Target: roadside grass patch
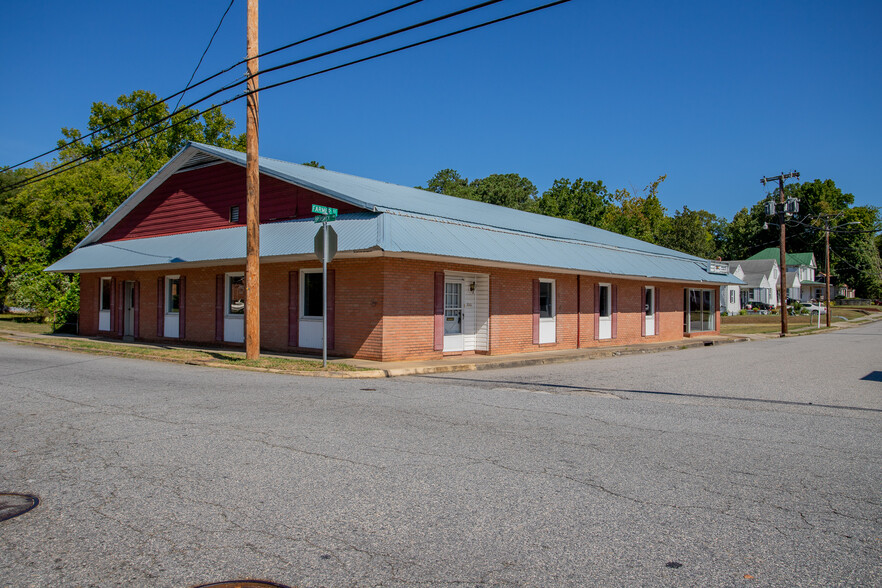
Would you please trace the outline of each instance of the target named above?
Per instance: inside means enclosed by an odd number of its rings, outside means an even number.
[[[324,369],[320,360],[270,356],[265,356],[258,360],[249,360],[245,358],[244,352],[209,350],[194,348],[165,347],[161,345],[123,344],[102,341],[61,338],[54,340],[50,338],[39,341],[34,340],[29,343],[90,353],[99,353],[122,357],[174,362],[198,365],[254,368],[285,372],[346,372],[363,371],[363,369],[343,363],[331,363]]]
[[[0,330],[5,330],[38,334],[50,334],[54,331],[51,324],[44,322],[40,316],[9,313],[4,313],[0,315]]]
[[[721,317],[721,334],[751,334],[776,333],[780,332],[780,314],[768,315],[734,315]],[[833,306],[831,310],[831,323],[840,323],[865,318],[874,312],[867,309],[839,307]],[[820,330],[816,327],[818,318],[816,315],[788,315],[788,326],[791,331],[797,330],[802,333]],[[821,330],[825,329],[826,314],[821,314]]]

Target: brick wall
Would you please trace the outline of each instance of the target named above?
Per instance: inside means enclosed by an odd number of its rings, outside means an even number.
[[[445,353],[434,350],[434,276],[437,271],[476,273],[490,275],[490,354],[497,355],[535,351],[679,340],[683,337],[683,291],[688,285],[620,280],[601,280],[617,287],[617,337],[596,341],[594,330],[594,289],[598,279],[573,275],[382,257],[332,262],[336,281],[335,347],[329,354],[387,361],[423,358],[441,358]],[[279,351],[311,351],[288,347],[288,318],[289,272],[321,267],[317,260],[292,263],[262,263],[261,270],[261,347]],[[80,330],[85,335],[97,335],[100,276],[137,281],[140,288],[140,338],[147,341],[164,340],[157,337],[157,280],[168,271],[83,274],[81,281]],[[179,275],[186,276],[186,341],[215,345],[216,274],[245,270],[242,265],[178,270]],[[555,280],[556,342],[539,345],[533,343],[533,279]],[[658,298],[656,317],[660,334],[641,335],[643,285],[655,286]],[[719,313],[715,324],[719,333]]]

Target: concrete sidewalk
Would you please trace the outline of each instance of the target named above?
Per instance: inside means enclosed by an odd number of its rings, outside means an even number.
[[[409,361],[381,362],[353,359],[340,360],[352,366],[381,371],[388,377],[411,375],[494,369],[561,363],[618,356],[648,353],[748,341],[752,338],[745,336],[706,336],[659,343],[654,343],[575,349],[531,352],[500,356],[484,355],[450,356],[442,359]]]

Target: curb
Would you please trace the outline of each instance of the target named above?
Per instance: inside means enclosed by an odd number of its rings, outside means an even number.
[[[563,355],[558,357],[526,358],[520,358],[502,359],[478,363],[467,363],[438,366],[424,366],[409,368],[392,368],[385,370],[377,370],[389,377],[470,371],[476,371],[568,363],[587,360],[679,350],[689,348],[716,346],[731,343],[748,342],[752,340],[745,337],[732,337],[727,339],[706,341],[701,340],[695,341],[686,340],[667,345],[649,348],[631,348],[625,347],[587,350],[583,353]]]
[[[0,340],[23,344],[27,344],[66,351],[163,362],[235,370],[300,376],[345,379],[371,379],[511,368],[558,364],[613,357],[670,351],[692,348],[714,346],[731,343],[738,343],[781,337],[780,333],[756,338],[740,334],[724,335],[722,339],[704,340],[685,339],[667,344],[650,347],[624,347],[592,348],[554,356],[523,358],[514,357],[478,362],[468,362],[443,365],[369,369],[358,371],[307,371],[232,365],[208,361],[177,360],[173,358],[150,357],[112,350],[83,349],[43,340],[29,334],[10,331],[0,331]],[[869,316],[864,318],[818,330],[799,333],[788,333],[787,338],[827,333],[881,320],[882,316]]]
[[[619,347],[586,349],[581,352],[569,353],[563,355],[531,358],[508,357],[479,363],[471,362],[432,366],[421,366],[379,369],[366,369],[359,371],[307,371],[232,365],[209,361],[197,361],[132,354],[124,351],[79,348],[12,331],[0,331],[0,340],[66,351],[131,359],[136,359],[223,369],[301,376],[346,379],[374,379],[404,376],[437,374],[558,364],[628,355],[635,355],[750,341],[748,337],[732,337],[716,340],[684,340],[647,348]]]

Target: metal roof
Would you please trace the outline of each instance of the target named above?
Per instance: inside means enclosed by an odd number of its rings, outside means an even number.
[[[391,253],[422,254],[457,258],[477,262],[518,264],[603,274],[714,283],[737,283],[737,278],[707,273],[705,262],[625,250],[580,241],[551,238],[436,218],[391,212],[387,213],[357,213],[341,215],[333,225],[339,236],[338,252],[361,252],[379,250]],[[67,272],[220,261],[243,262],[245,249],[245,227],[223,229],[103,243],[81,247],[46,270]],[[308,219],[261,225],[261,258],[312,254],[317,225]]]
[[[816,267],[813,252],[786,252],[786,261],[787,265],[802,265],[812,267]],[[775,247],[771,248],[767,248],[748,258],[750,260],[772,259],[770,260],[780,261],[780,248]]]
[[[369,210],[406,212],[553,237],[599,243],[646,252],[663,254],[695,260],[699,258],[629,237],[573,221],[521,211],[506,207],[434,193],[423,190],[288,162],[260,157],[261,172]],[[246,157],[243,153],[192,142],[193,147],[244,166]]]
[[[229,228],[155,237],[107,242],[80,247],[64,258],[48,267],[46,271],[73,272],[174,264],[200,263],[214,261],[245,262],[246,227]],[[261,258],[312,253],[317,226],[310,218],[260,225],[260,244]],[[340,216],[334,225],[338,235],[338,251],[363,251],[376,248],[379,240],[381,224],[376,213],[354,213]]]
[[[365,209],[364,213],[341,215],[336,222],[340,252],[377,249],[389,252],[414,253],[619,275],[700,282],[739,283],[738,278],[707,273],[707,260],[579,223],[326,170],[263,157],[259,158],[262,173]],[[237,227],[158,237],[98,243],[101,237],[174,173],[225,160],[245,167],[245,153],[191,142],[121,205],[68,256],[46,269],[50,271],[72,272],[114,268],[245,259],[245,228]],[[261,224],[261,257],[309,254],[313,249],[314,223],[309,219]]]

